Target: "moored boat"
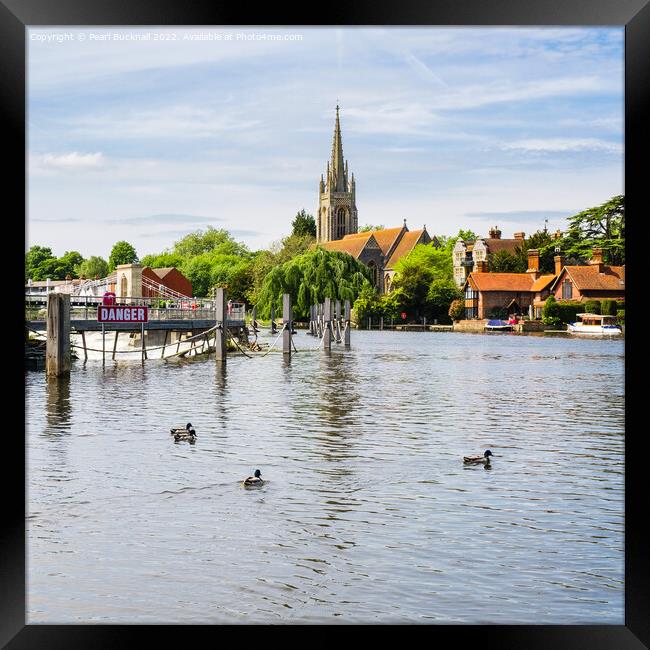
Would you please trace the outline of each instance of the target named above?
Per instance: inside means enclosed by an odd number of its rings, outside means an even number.
[[[615,324],[616,316],[585,313],[582,314],[577,314],[577,317],[581,319],[580,322],[570,323],[567,324],[567,331],[574,334],[601,335],[622,335],[621,327]]]
[[[512,331],[513,325],[506,321],[500,320],[489,320],[485,326],[485,330],[490,331]]]

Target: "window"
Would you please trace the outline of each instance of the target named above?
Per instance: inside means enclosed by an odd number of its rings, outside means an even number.
[[[340,239],[345,236],[346,232],[345,217],[346,219],[346,212],[344,208],[339,208],[336,214],[336,238]]]
[[[465,309],[466,313],[465,318],[469,319],[478,318],[478,292],[472,289],[471,285],[468,284],[465,290]]]
[[[570,281],[571,280],[565,279],[562,284],[562,299],[571,299],[572,297],[572,285]]]

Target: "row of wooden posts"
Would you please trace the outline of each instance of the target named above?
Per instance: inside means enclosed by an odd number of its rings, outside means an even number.
[[[313,305],[310,309],[310,321],[308,333],[322,340],[324,350],[331,350],[332,341],[343,343],[347,349],[350,345],[350,322],[351,304],[349,300],[345,300],[343,316],[341,312],[341,300],[334,301],[326,297],[324,303],[317,305]],[[222,288],[217,288],[215,297],[216,307],[216,322],[215,357],[217,363],[225,363],[227,356],[227,333],[225,324],[227,323],[227,301],[226,290]],[[284,356],[290,358],[292,354],[294,327],[290,294],[284,293],[282,303],[282,351]],[[271,334],[276,333],[275,316],[275,309],[271,307]],[[256,308],[252,313],[252,326],[256,331]]]

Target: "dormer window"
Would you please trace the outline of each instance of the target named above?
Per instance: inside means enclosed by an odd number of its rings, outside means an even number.
[[[565,279],[562,284],[562,299],[567,300],[572,299],[572,285],[569,279]]]

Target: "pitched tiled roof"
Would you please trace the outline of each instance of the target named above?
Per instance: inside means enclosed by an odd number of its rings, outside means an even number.
[[[555,275],[544,275],[535,280],[529,291],[535,292],[544,290],[555,278]]]
[[[372,231],[373,234],[383,254],[386,255],[397,239],[402,231],[404,227],[398,227],[396,228],[391,228]]]
[[[424,232],[424,230],[418,230],[414,231],[405,232],[404,234],[394,250],[390,258],[385,267],[387,269],[394,269],[398,260],[405,255],[411,252]]]
[[[566,266],[562,271],[566,271],[573,281],[576,287],[580,291],[587,290],[624,291],[625,287],[625,266],[603,266],[604,273],[599,273],[596,265],[590,265],[586,266]]]
[[[525,273],[511,273],[473,272],[468,276],[468,280],[471,278],[473,285],[480,291],[506,291],[519,292],[530,291],[533,284],[531,274]]]
[[[339,240],[336,240],[319,244],[322,247],[327,250],[348,253],[357,259],[371,239],[374,241],[373,232],[368,231],[364,233],[358,233],[354,236],[347,236]]]
[[[487,238],[483,240],[487,247],[489,253],[493,254],[501,250],[506,250],[510,252],[514,252],[515,248],[520,247],[524,242],[523,240],[513,239],[505,239]]]

